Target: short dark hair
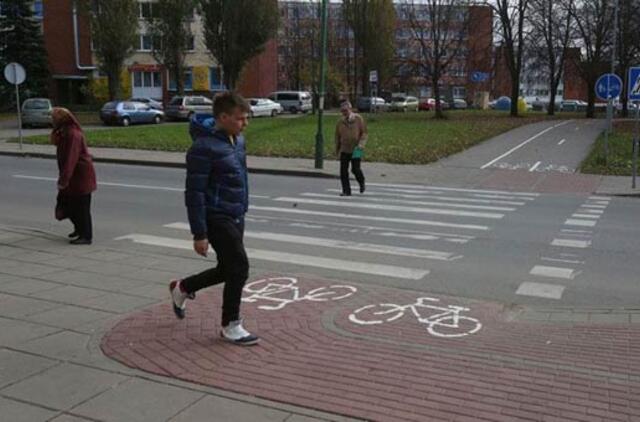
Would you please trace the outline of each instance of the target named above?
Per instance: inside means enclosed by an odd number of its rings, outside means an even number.
[[[217,94],[214,99],[213,107],[213,111],[214,117],[217,117],[224,113],[229,114],[233,112],[237,108],[244,112],[250,112],[250,107],[247,101],[240,95],[232,91],[228,91],[223,93]]]

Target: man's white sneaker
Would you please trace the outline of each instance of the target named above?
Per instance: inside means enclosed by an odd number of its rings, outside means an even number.
[[[227,326],[222,327],[221,335],[225,340],[233,343],[239,345],[245,346],[249,346],[257,344],[259,340],[257,336],[250,333],[242,326],[242,320],[238,320],[230,322]]]
[[[193,299],[196,295],[186,293],[181,290],[180,286],[181,280],[171,280],[169,287],[173,308],[175,314],[178,319],[182,319],[185,317],[186,303],[186,299]]]

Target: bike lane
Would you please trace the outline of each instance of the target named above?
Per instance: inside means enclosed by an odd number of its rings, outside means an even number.
[[[220,289],[209,290],[188,303],[186,320],[176,321],[169,303],[157,305],[128,316],[113,327],[104,337],[101,345],[105,354],[131,367],[166,376],[277,401],[368,420],[383,421],[479,421],[551,420],[574,421],[640,421],[640,325],[613,319],[614,323],[526,321],[518,318],[519,311],[494,303],[432,295],[422,292],[335,282],[303,276],[247,284],[243,309],[247,327],[262,336],[260,346],[243,348],[222,342],[219,337]]]

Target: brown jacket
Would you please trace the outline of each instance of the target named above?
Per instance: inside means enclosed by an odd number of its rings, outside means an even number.
[[[336,126],[335,136],[336,152],[338,156],[342,153],[352,154],[356,146],[364,147],[367,140],[367,130],[366,125],[362,117],[358,114],[352,113],[349,119],[340,118]]]

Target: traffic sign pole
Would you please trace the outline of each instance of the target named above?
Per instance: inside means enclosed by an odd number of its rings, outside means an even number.
[[[22,121],[20,104],[19,84],[15,82],[16,97],[16,101],[18,121],[19,141],[19,147],[21,151],[23,148],[23,142]],[[18,82],[18,70],[17,65],[13,62],[13,76],[15,81]]]
[[[598,78],[595,89],[597,97],[608,102],[607,109],[607,126],[605,130],[605,140],[604,144],[605,164],[606,166],[608,163],[608,155],[609,149],[608,147],[609,135],[611,128],[611,124],[613,113],[612,108],[613,102],[612,104],[613,99],[620,96],[622,91],[622,81],[620,77],[612,73],[605,74]]]
[[[637,168],[638,164],[638,151],[640,147],[640,102],[636,102],[636,117],[634,134],[633,145],[633,159],[632,182],[632,189],[636,189]]]
[[[640,67],[631,67],[629,70],[628,77],[627,96],[630,103],[635,103],[636,109],[635,127],[633,140],[632,175],[632,189],[636,189],[636,184],[638,161],[638,156],[640,148]]]

